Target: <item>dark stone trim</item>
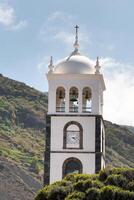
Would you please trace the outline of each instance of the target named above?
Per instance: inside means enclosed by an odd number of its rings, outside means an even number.
[[[85,154],[94,154],[98,152],[83,151],[52,151],[49,153],[72,153]]]
[[[66,159],[63,164],[62,169],[62,178],[66,177],[65,176],[65,171],[67,163],[71,161],[78,162],[80,165],[80,172],[78,173],[82,174],[83,170],[83,167],[81,161],[77,158],[73,157],[69,157],[71,158]]]
[[[103,153],[99,152],[97,154],[96,152],[95,159],[95,173],[98,173],[101,169],[101,164],[102,154]]]
[[[44,185],[48,185],[50,182],[50,144],[51,140],[50,142],[51,136],[51,116],[46,115],[46,139],[45,148],[44,163]]]
[[[76,147],[72,148],[74,147],[70,148],[69,147],[65,148],[63,146],[63,149],[74,150],[72,149],[78,150],[82,150],[83,148],[84,147],[80,148],[78,147],[77,149]]]
[[[102,116],[103,115],[96,115],[92,114],[94,115],[90,114],[85,115],[87,114],[71,114],[73,115],[69,114],[63,114],[57,113],[59,114],[48,114],[48,116],[53,116],[51,117],[55,116],[60,117],[58,116],[69,117],[77,117],[75,116],[80,117],[99,117],[103,119]]]
[[[71,149],[69,148],[67,148],[66,143],[67,145],[67,128],[71,125],[73,124],[79,127],[79,139],[80,137],[79,142],[79,148],[71,148],[72,149],[83,149],[83,129],[80,123],[79,123],[75,121],[70,121],[64,126],[63,133],[63,149]]]
[[[102,156],[101,149],[101,118],[100,116],[96,116],[95,121],[95,153],[96,151],[95,160],[95,172],[98,173],[101,169],[101,154]]]

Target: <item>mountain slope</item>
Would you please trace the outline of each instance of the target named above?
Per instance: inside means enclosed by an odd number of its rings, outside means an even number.
[[[106,131],[106,160],[107,164],[110,164],[117,167],[119,166],[126,167],[134,167],[134,155],[133,157],[134,151],[134,134],[126,127],[120,126],[116,124],[112,124],[111,122],[105,121]]]
[[[27,173],[21,168],[19,167],[14,163],[2,157],[0,157],[1,162],[0,163],[0,178],[2,185],[1,183],[0,192],[1,200],[9,199],[12,200],[17,199],[21,200],[28,199],[26,200],[31,200],[34,198],[36,191],[40,189],[41,188],[41,184],[35,180],[32,176]]]
[[[0,157],[0,161],[15,165],[19,167],[26,175],[32,176],[35,181],[39,184],[42,182],[43,166],[44,145],[45,123],[45,116],[47,109],[47,94],[38,91],[24,84],[19,82],[0,75]],[[106,159],[107,165],[120,166],[134,167],[134,158],[133,154],[134,150],[134,133],[130,131],[133,130],[133,127],[130,128],[126,126],[120,126],[107,121],[105,121],[106,129]],[[0,169],[0,173],[6,178],[5,173]],[[16,175],[22,179],[20,174]],[[11,167],[9,173],[13,171]],[[26,183],[25,178],[22,182]],[[30,192],[32,189],[30,187]],[[1,160],[5,159],[5,161]]]
[[[45,115],[47,107],[47,97],[42,93],[32,88],[27,86],[23,83],[18,82],[2,76],[0,74],[0,180],[3,180],[2,185],[4,187],[0,187],[0,193],[3,197],[3,199],[13,199],[13,195],[18,199],[23,199],[25,193],[25,200],[33,199],[34,193],[41,187],[42,183],[43,166],[44,144]],[[31,184],[27,183],[27,179],[30,179]],[[3,194],[6,194],[5,198],[4,198]],[[17,196],[21,194],[21,197],[17,197]],[[18,172],[18,174],[15,173]]]

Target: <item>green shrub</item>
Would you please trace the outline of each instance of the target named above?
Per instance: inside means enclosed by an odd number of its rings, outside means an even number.
[[[87,200],[91,199],[89,200],[100,200],[101,197],[100,194],[99,190],[95,188],[91,188],[86,191],[85,199]]]
[[[109,171],[110,170],[106,168],[106,169],[101,170],[99,174],[99,180],[101,181],[105,181],[110,173]]]
[[[63,180],[64,181],[58,181],[52,184],[45,187],[41,190],[38,193],[35,199],[36,200],[60,200],[58,199],[62,200],[62,199],[64,200],[66,196],[70,193],[72,189],[72,185],[71,182]]]
[[[119,189],[117,188],[116,188],[113,186],[106,186],[102,188],[101,191],[101,199],[106,200],[116,200],[115,197],[115,190]]]
[[[128,182],[126,178],[122,175],[121,174],[117,175],[118,174],[112,174],[114,175],[110,175],[107,177],[106,184],[109,185],[114,185],[120,187],[125,188]]]
[[[89,179],[85,180],[84,181],[82,180],[77,182],[72,186],[74,186],[74,190],[75,190],[79,191],[84,192],[88,189],[93,187],[94,188],[98,188],[98,189],[103,187],[104,186],[103,183],[102,183],[98,180],[92,180]]]
[[[85,191],[90,188],[92,188],[92,182],[89,178],[88,180],[83,181],[83,187],[84,191]]]
[[[134,174],[133,175],[134,171],[133,169],[122,168],[118,168],[110,169],[112,168],[108,168],[104,170],[103,170],[97,175],[74,174],[70,174],[63,179],[62,181],[58,181],[52,184],[47,186],[42,190],[39,192],[35,200],[88,200],[134,200],[134,179],[132,179]]]
[[[48,200],[60,200],[58,199],[63,200],[64,200],[67,195],[69,192],[68,188],[63,186],[52,185],[48,191],[47,198],[48,196]]]
[[[71,181],[67,181],[63,179],[62,181],[57,181],[52,184],[53,185],[62,186],[66,186],[70,187],[70,190],[73,186]]]
[[[36,198],[35,196],[35,200],[47,200],[47,187],[43,188],[42,190],[38,190],[40,191],[38,192]]]
[[[93,182],[92,180],[92,187],[100,189],[101,188],[105,185],[104,184],[98,180],[94,180]]]
[[[133,193],[129,191],[118,190],[116,191],[115,192],[115,200],[134,200],[134,193]]]
[[[73,192],[66,197],[65,200],[85,200],[85,194],[83,192],[79,192],[75,191]]]
[[[70,181],[74,183],[80,181],[89,179],[92,175],[84,174],[70,174],[66,176],[65,179],[65,180]]]
[[[85,181],[81,180],[77,182],[72,186],[74,186],[74,190],[75,190],[79,191],[84,192],[87,188],[84,187],[84,182]]]

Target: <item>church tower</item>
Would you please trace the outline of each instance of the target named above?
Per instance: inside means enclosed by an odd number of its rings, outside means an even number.
[[[76,26],[76,33],[74,47],[74,51],[67,57],[54,66],[53,63],[52,56],[51,58],[47,75],[49,88],[48,97],[48,112],[46,118],[46,142],[44,174],[44,185],[60,180],[70,173],[77,173],[92,174],[98,172],[105,167],[105,131],[103,119],[103,92],[105,89],[105,85],[102,74],[100,72],[100,67],[98,57],[95,65],[88,57],[83,55],[79,52],[78,33],[78,26]]]

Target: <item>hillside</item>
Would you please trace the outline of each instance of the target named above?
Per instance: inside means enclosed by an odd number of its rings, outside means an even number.
[[[0,74],[0,179],[3,179],[4,181],[2,185],[5,184],[10,183],[11,187],[10,199],[14,199],[12,196],[15,191],[16,196],[21,193],[21,194],[25,193],[26,200],[33,199],[32,197],[42,184],[43,165],[44,145],[44,136],[45,120],[45,116],[47,105],[47,97],[42,93],[32,88],[27,86],[23,83],[18,82],[2,76]],[[30,178],[32,183],[37,182],[34,184],[32,189],[32,184],[27,184],[24,177],[28,177],[28,174]],[[7,187],[0,187],[0,194],[6,193]],[[16,175],[15,171],[21,172]],[[13,179],[16,184],[12,184]],[[8,200],[9,198],[4,197]],[[13,170],[15,168],[16,170]]]
[[[0,75],[0,157],[1,162],[9,163],[9,165],[14,165],[30,176],[33,177],[37,184],[40,184],[42,180],[43,168],[44,141],[45,127],[45,116],[47,109],[47,97],[46,93],[40,92],[24,84],[19,82]],[[134,149],[134,138],[133,127],[121,126],[105,121],[106,129],[106,157],[107,165],[119,166],[134,167],[134,159],[133,155]],[[5,181],[9,182],[7,177],[0,167],[0,175],[4,177]],[[12,172],[12,168],[8,167],[5,171],[10,169],[9,173],[13,174],[14,177],[14,172]],[[25,180],[18,174],[17,176],[25,184]],[[35,192],[37,189],[35,186]],[[15,186],[13,190],[15,191]]]
[[[105,121],[106,133],[106,161],[107,165],[111,165],[117,167],[121,166],[122,167],[134,167],[134,155],[133,157],[134,151],[134,135],[127,126],[120,126],[116,124],[110,123],[112,122]]]
[[[37,181],[29,174],[21,168],[16,164],[12,162],[11,161],[1,157],[0,168],[0,182],[1,180],[0,194],[1,200],[6,200],[8,199],[13,200],[17,199],[22,200],[26,199],[28,200],[32,200],[34,197],[37,190],[39,190],[42,185]]]

